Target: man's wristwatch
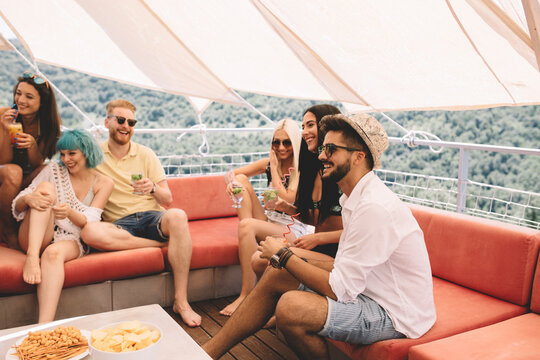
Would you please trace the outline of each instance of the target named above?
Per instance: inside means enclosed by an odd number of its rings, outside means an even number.
[[[287,247],[283,247],[275,254],[270,258],[270,263],[272,267],[277,268],[281,268],[279,265],[280,258],[282,254],[286,252],[289,248]]]
[[[156,189],[156,185],[154,182],[153,185],[151,192],[150,190],[150,194],[154,194]]]

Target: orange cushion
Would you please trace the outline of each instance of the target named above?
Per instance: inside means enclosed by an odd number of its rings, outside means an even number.
[[[540,315],[530,313],[492,325],[429,343],[412,347],[409,353],[409,360],[448,359],[513,359],[540,359]]]
[[[530,307],[531,311],[535,312],[540,314],[540,255],[539,255],[534,278],[533,282],[533,286],[531,298],[531,303]]]
[[[407,359],[407,353],[411,346],[439,339],[505,320],[525,313],[527,308],[503,301],[437,278],[433,278],[434,294],[437,316],[436,324],[425,335],[417,339],[400,339],[381,341],[368,346],[352,345],[340,342],[329,340],[353,359]]]
[[[430,259],[433,275],[519,305],[527,305],[530,299],[532,279],[540,244],[540,231],[505,223],[414,205],[409,206],[423,231]]]
[[[228,218],[223,218],[191,221],[188,223],[192,241],[192,256],[190,269],[211,267],[224,266],[239,264],[238,251],[238,217],[230,217]],[[168,248],[162,248],[166,259],[167,258]],[[167,261],[167,269],[170,270],[170,265]]]
[[[65,263],[65,275],[64,288],[100,282],[108,280],[122,279],[161,272],[165,269],[161,248],[145,248],[131,250],[101,253],[95,253]],[[22,280],[22,272],[26,254],[16,250],[0,247],[0,274],[2,274],[0,284],[0,294],[11,295],[31,292],[35,291],[35,286],[27,284]]]
[[[98,253],[93,253],[78,259],[65,263],[65,275],[64,288],[94,283],[111,280],[123,279],[158,273],[164,270],[164,262],[161,250],[160,248],[143,248],[129,250]]]
[[[205,219],[232,216],[236,216],[236,211],[232,206],[232,200],[226,194],[226,184],[223,176],[200,176],[196,177],[171,178],[166,180],[173,195],[173,201],[170,207],[183,209],[186,213],[189,220]]]
[[[6,295],[11,294],[29,293],[34,291],[35,287],[26,283],[22,279],[23,268],[26,257],[25,254],[20,251],[15,250],[5,247],[0,247],[0,294]]]

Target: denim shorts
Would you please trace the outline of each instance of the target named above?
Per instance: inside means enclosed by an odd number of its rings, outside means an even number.
[[[357,303],[341,303],[327,297],[328,305],[328,312],[326,321],[322,329],[318,334],[328,338],[353,344],[371,344],[378,341],[397,338],[405,338],[405,335],[395,330],[392,322],[386,311],[377,303],[367,296],[360,294],[357,298]],[[304,291],[315,292],[301,284],[297,290]]]
[[[137,212],[124,217],[114,222],[116,226],[127,231],[134,236],[162,242],[168,242],[168,237],[163,234],[161,230],[161,219],[165,212],[166,211],[146,211],[144,212]]]

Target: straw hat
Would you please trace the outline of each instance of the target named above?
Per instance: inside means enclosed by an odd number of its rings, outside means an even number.
[[[381,155],[388,146],[389,145],[388,136],[381,124],[373,117],[364,113],[358,113],[360,114],[353,115],[349,117],[341,114],[336,115],[332,115],[332,118],[340,119],[346,122],[357,132],[367,145],[374,161],[374,169],[380,168],[381,164],[380,160]]]

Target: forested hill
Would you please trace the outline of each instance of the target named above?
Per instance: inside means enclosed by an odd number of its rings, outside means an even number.
[[[430,131],[446,141],[452,141],[535,148],[540,145],[540,106],[527,106],[523,107],[505,107],[471,111],[420,111],[396,112],[387,114],[408,130],[421,130]],[[127,98],[137,106],[138,128],[186,128],[198,123],[196,114],[184,97],[143,89],[93,77],[72,71],[45,65],[40,65],[42,72],[96,123],[102,124],[105,113],[105,103],[116,98]],[[540,157],[522,156],[471,151],[469,178],[475,181],[531,191],[540,192]],[[457,177],[458,165],[458,150],[445,150],[439,154],[431,152],[425,147],[409,148],[403,145],[393,144],[382,158],[383,168],[437,176]],[[214,103],[203,114],[202,118],[207,127],[273,127],[250,109]],[[211,153],[236,153],[269,150],[270,133],[208,134]],[[316,102],[304,101],[240,93],[253,105],[273,120],[278,120],[287,117],[300,121],[303,110]],[[151,147],[159,154],[196,154],[201,140],[199,135],[185,135],[180,142],[176,141],[177,134],[137,135],[134,139]],[[12,92],[16,77],[31,68],[13,51],[0,51],[0,106],[7,106],[12,104]],[[61,95],[56,94],[63,123],[66,127],[92,127],[65,100]],[[405,134],[394,125],[376,114],[391,136],[401,137]]]

